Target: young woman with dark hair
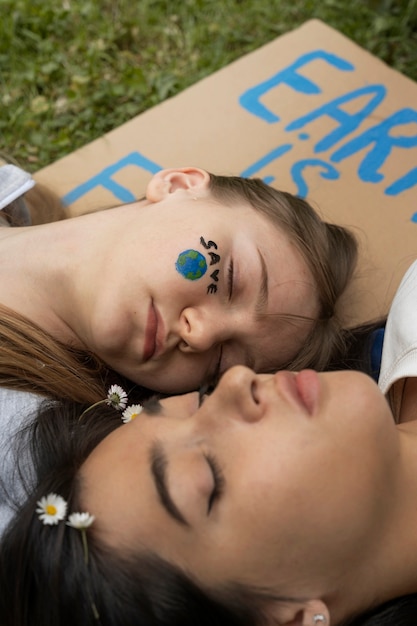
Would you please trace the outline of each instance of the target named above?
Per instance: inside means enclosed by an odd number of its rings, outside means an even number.
[[[415,623],[417,588],[417,512],[415,501],[417,490],[417,326],[414,321],[417,301],[417,263],[406,274],[391,307],[386,327],[379,386],[369,376],[355,370],[317,373],[312,370],[258,374],[240,365],[227,371],[210,397],[196,392],[149,402],[142,411],[126,413],[135,419],[123,424],[119,412],[104,404],[88,407],[70,403],[49,405],[21,437],[19,445],[28,446],[35,469],[26,482],[26,496],[21,497],[21,506],[3,539],[0,552],[0,611],[5,625],[51,626],[57,624],[148,625],[210,624],[302,626],[410,626]]]

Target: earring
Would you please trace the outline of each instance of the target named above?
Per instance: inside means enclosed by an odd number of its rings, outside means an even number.
[[[317,614],[313,616],[313,621],[315,625],[318,624],[320,624],[325,625],[327,621],[325,616],[322,614]]]

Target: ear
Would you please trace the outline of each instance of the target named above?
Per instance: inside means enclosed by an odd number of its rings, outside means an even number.
[[[331,626],[329,610],[325,603],[320,600],[315,599],[306,601],[293,601],[284,603],[279,601],[270,603],[265,612],[267,617],[267,622],[268,626],[278,625],[283,626]]]
[[[157,202],[165,198],[178,190],[183,190],[190,193],[194,197],[202,192],[206,192],[208,188],[210,179],[208,172],[199,168],[185,167],[186,168],[166,169],[160,171],[153,176],[147,187],[146,197],[149,202]]]

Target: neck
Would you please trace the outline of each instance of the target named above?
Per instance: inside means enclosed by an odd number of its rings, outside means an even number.
[[[62,256],[59,247],[60,236],[56,226],[62,223],[56,223],[32,227],[1,229],[0,250],[0,278],[2,286],[1,299],[2,304],[26,317],[63,341],[68,341],[70,332],[59,313],[60,301],[60,288],[63,284],[64,278],[61,264]]]
[[[89,301],[92,297],[91,288],[103,276],[103,265],[99,260],[108,258],[108,251],[118,241],[122,241],[126,221],[129,217],[129,206],[41,225],[30,227],[0,229],[0,278],[2,286],[1,303],[29,319],[58,339],[77,348],[84,348],[77,323],[88,324]],[[114,211],[118,212],[118,220],[114,219]],[[80,319],[83,314],[85,319]]]

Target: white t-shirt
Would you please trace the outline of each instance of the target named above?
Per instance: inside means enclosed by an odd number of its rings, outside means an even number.
[[[417,262],[414,262],[404,276],[394,298],[388,315],[384,338],[381,363],[381,367],[378,384],[382,392],[388,396],[396,418],[397,418],[400,404],[403,386],[407,378],[417,376]]]
[[[14,445],[16,433],[33,420],[43,399],[41,396],[0,387],[0,448],[1,470],[0,493],[0,538],[3,533],[7,524],[14,513],[13,501],[18,501],[23,492],[22,484],[16,471],[16,459],[14,451]]]

